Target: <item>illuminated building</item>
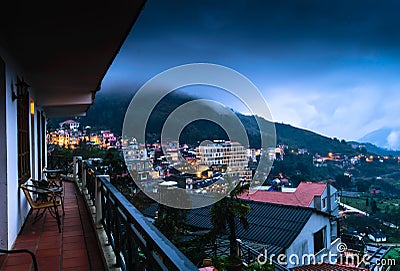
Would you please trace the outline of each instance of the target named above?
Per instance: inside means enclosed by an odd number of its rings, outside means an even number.
[[[202,145],[196,148],[196,152],[197,164],[203,164],[208,166],[217,165],[227,165],[227,173],[232,176],[236,176],[240,178],[244,178],[250,181],[251,179],[251,172],[248,168],[247,151],[240,143],[227,141],[225,142],[216,142],[208,144]]]

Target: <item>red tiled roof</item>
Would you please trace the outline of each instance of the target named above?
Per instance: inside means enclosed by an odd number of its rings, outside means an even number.
[[[270,203],[287,205],[296,206],[303,206],[300,201],[296,198],[293,192],[280,192],[272,191],[258,190],[254,192],[253,191],[249,191],[249,193],[246,193],[239,196],[239,197],[243,199],[261,202],[266,202]]]
[[[297,188],[295,192],[295,195],[303,205],[301,206],[309,206],[313,200],[314,196],[321,196],[326,188],[327,184],[325,183],[302,182],[301,182]]]
[[[368,269],[361,268],[348,266],[336,264],[322,263],[323,264],[308,265],[296,267],[289,269],[292,271],[368,271]]]
[[[298,206],[309,207],[311,203],[315,196],[321,196],[325,189],[327,184],[325,183],[321,183],[301,182],[297,188],[295,192],[281,192],[260,190],[254,191],[249,191],[249,193],[244,194],[239,197],[243,199],[278,204],[294,206]]]

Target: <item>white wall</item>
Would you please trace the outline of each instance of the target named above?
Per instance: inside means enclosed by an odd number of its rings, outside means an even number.
[[[0,90],[0,97],[3,105],[0,114],[0,129],[3,129],[0,134],[0,144],[1,148],[0,163],[0,169],[2,173],[0,177],[0,192],[7,196],[1,197],[0,204],[0,210],[7,210],[0,213],[0,247],[11,249],[23,225],[30,208],[23,193],[19,188],[18,179],[18,145],[17,114],[17,101],[12,101],[11,86],[15,85],[18,76],[24,77],[10,57],[0,49],[0,57],[5,61],[5,92]],[[37,152],[37,121],[38,116],[35,113],[35,121],[30,126],[33,130],[35,134],[34,139],[30,138],[31,146],[31,153],[35,153],[35,160],[39,159]],[[37,167],[37,163],[33,163],[31,154],[31,174],[37,178],[39,171]],[[34,99],[34,93],[32,90],[31,95]]]
[[[0,129],[0,172],[3,172],[0,175],[0,192],[4,196],[7,190],[7,154],[6,129],[2,128],[4,129]],[[4,248],[8,247],[8,224],[7,220],[8,216],[7,213],[7,197],[3,196],[0,199],[0,248]],[[5,65],[2,59],[0,57],[0,127],[6,127],[6,107],[5,72]]]
[[[8,247],[11,248],[16,239],[18,234],[29,211],[29,206],[23,194],[19,189],[18,178],[18,144],[17,140],[18,136],[17,129],[17,101],[12,101],[11,84],[15,84],[17,76],[15,70],[6,59],[6,99],[7,121],[6,125],[7,143],[7,196],[8,204],[7,208],[8,212]]]
[[[291,245],[286,251],[288,265],[285,267],[290,268],[298,265],[290,263],[289,258],[292,255],[297,255],[298,259],[300,259],[300,265],[304,265],[301,260],[303,255],[308,254],[313,255],[318,252],[314,252],[314,234],[326,226],[325,242],[327,249],[330,249],[331,243],[330,239],[331,231],[328,217],[314,212],[300,233]],[[295,256],[292,256],[293,261],[297,260]]]
[[[337,196],[337,189],[330,185],[330,189],[331,209],[332,213],[330,213],[334,216],[338,216],[338,202],[336,202]],[[325,208],[322,208],[322,201],[325,197],[327,201],[328,200],[327,196],[328,192],[326,187],[325,189],[321,196],[320,200],[321,200],[320,204],[321,208],[322,211],[327,212],[328,203],[326,200],[326,204]],[[314,198],[311,203],[309,207],[314,208],[316,206],[314,200],[315,202],[316,198]],[[316,199],[319,200],[319,198]]]

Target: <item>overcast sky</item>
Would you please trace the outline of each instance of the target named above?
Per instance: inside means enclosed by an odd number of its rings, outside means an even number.
[[[400,123],[400,1],[338,0],[333,1],[313,0],[256,0],[228,0],[178,1],[149,0],[103,82],[103,91],[123,90],[132,91],[158,73],[174,66],[195,62],[207,62],[219,64],[232,68],[246,76],[260,89],[269,105],[274,120],[311,130],[330,137],[349,140],[357,140],[369,132],[385,127],[399,130]]]

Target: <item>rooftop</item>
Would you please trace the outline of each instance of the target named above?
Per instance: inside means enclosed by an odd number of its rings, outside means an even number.
[[[281,192],[273,191],[257,190],[255,191],[250,189],[249,193],[241,195],[240,198],[250,200],[261,202],[266,202],[285,205],[296,206],[309,207],[311,203],[315,196],[321,196],[326,188],[327,184],[325,183],[305,182],[301,182],[295,191],[296,192]]]
[[[43,270],[50,271],[55,270],[76,271],[93,270],[100,271],[105,270],[96,238],[96,232],[93,228],[90,218],[82,198],[75,189],[75,185],[70,182],[64,182],[65,200],[65,215],[62,219],[62,233],[58,232],[56,220],[47,212],[45,216],[32,225],[34,215],[30,215],[19,235],[12,249],[28,249],[35,253],[39,270]],[[4,256],[0,264],[0,270],[4,271],[19,270],[17,271],[29,270],[33,270],[32,258],[27,253]]]
[[[245,201],[251,208],[251,212],[246,216],[249,223],[249,229],[246,231],[238,221],[237,237],[242,240],[265,245],[270,253],[278,254],[291,245],[303,228],[315,210],[310,208],[306,208],[298,206],[290,206],[267,203],[252,201]],[[204,229],[210,229],[212,225],[210,214],[211,205],[206,207],[189,210],[187,213],[187,224],[194,227]],[[159,205],[154,204],[144,211],[145,215],[153,217]]]

